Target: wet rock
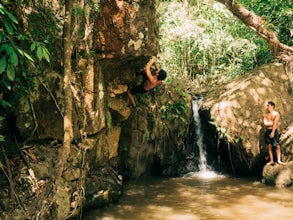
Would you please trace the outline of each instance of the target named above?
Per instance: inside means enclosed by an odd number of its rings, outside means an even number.
[[[86,198],[84,208],[87,209],[91,208],[104,206],[110,203],[116,202],[122,194],[122,176],[117,174],[111,167],[105,167],[98,170],[93,170],[86,180],[85,189],[85,196]]]

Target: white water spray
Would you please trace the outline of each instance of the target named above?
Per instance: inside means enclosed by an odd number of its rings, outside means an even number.
[[[193,112],[193,116],[194,122],[196,126],[196,139],[197,137],[196,145],[198,146],[199,154],[199,172],[195,173],[192,173],[191,177],[192,176],[197,176],[195,177],[206,178],[204,179],[219,177],[219,175],[217,174],[208,167],[207,162],[207,158],[205,145],[203,139],[203,131],[202,129],[200,116],[198,110],[199,112],[199,101],[201,100],[193,100],[192,102]]]

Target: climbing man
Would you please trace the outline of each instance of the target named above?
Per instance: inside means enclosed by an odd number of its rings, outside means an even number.
[[[155,56],[153,56],[149,62],[147,64],[144,71],[136,74],[139,75],[143,75],[143,82],[139,85],[127,90],[128,96],[130,101],[133,106],[136,106],[136,101],[135,103],[134,95],[140,93],[144,93],[162,84],[162,82],[167,76],[166,72],[162,69],[159,69],[159,67]],[[153,64],[155,67],[154,76],[152,73],[151,68]]]
[[[265,125],[267,129],[265,135],[265,142],[268,146],[268,152],[270,161],[266,165],[270,165],[274,164],[273,151],[273,147],[276,147],[277,161],[277,163],[281,165],[285,165],[286,164],[281,161],[281,152],[279,140],[279,136],[277,128],[281,123],[280,122],[280,114],[276,111],[275,110],[275,103],[271,101],[270,100],[267,104],[267,112],[263,115],[264,117],[264,125]]]

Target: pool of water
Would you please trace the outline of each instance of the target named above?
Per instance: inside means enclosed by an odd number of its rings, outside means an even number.
[[[201,220],[205,219],[209,220],[213,219],[230,220],[249,220],[253,219],[260,220],[275,219],[280,220],[293,219],[293,192],[292,188],[282,188],[280,189],[265,185],[258,181],[252,180],[235,178],[213,174],[204,176],[199,173],[191,173],[185,177],[175,178],[147,178],[127,183],[123,195],[117,204],[112,204],[107,207],[101,208],[85,213],[82,219],[88,220],[92,219],[107,220],[154,220]]]

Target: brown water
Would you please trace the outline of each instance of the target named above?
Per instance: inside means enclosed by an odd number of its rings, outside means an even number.
[[[285,188],[279,189],[265,185],[257,181],[220,176],[216,176],[209,178],[204,178],[193,175],[188,177],[164,179],[165,178],[150,178],[128,183],[125,187],[125,192],[119,202],[104,208],[85,213],[83,219],[88,220],[124,220],[122,219],[132,220],[205,220],[219,219],[224,220],[266,220],[271,219],[278,220],[293,219],[293,188]]]

